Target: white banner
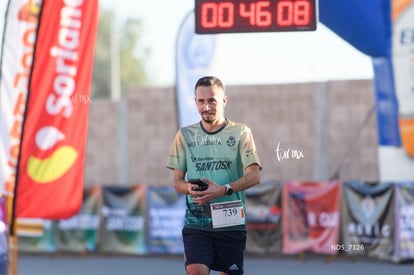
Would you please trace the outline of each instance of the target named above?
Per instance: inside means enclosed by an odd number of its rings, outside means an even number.
[[[42,0],[10,0],[10,3],[1,0],[1,12],[7,8],[7,17],[1,15],[5,28],[2,27],[3,39],[1,62],[0,105],[0,193],[11,193],[14,189],[16,169],[20,145],[22,125],[26,104],[28,90],[30,71],[31,71],[40,9]]]
[[[3,37],[5,25],[5,22],[7,7],[10,1],[6,0],[4,1],[0,1],[0,65],[1,63],[1,56],[3,45]],[[1,72],[0,74],[0,82],[1,80]],[[1,101],[1,96],[0,99]]]
[[[195,21],[194,12],[191,12],[185,19],[181,27],[177,36],[176,53],[176,94],[177,102],[178,126],[181,127],[198,122],[200,119],[194,100],[194,86],[199,78],[207,75],[212,74],[216,44],[216,35],[199,35],[195,33]]]

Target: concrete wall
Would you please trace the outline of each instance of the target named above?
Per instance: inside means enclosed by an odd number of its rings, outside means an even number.
[[[250,86],[227,86],[227,93],[229,100],[225,115],[232,120],[246,123],[252,129],[263,166],[262,180],[274,179],[287,180],[325,180],[331,177],[340,166],[340,180],[357,179],[376,182],[379,178],[377,150],[378,146],[375,111],[363,128],[362,124],[374,102],[374,88],[371,80],[355,80],[314,83]],[[119,103],[95,99],[91,103],[86,162],[85,185],[106,184],[117,185],[141,184],[164,185],[171,184],[172,173],[164,167],[171,144],[177,130],[176,105],[174,88],[137,88]],[[279,159],[276,151],[279,147]]]

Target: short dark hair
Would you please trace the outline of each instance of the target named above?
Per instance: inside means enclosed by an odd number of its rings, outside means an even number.
[[[216,86],[224,90],[224,86],[221,80],[216,77],[212,76],[203,76],[205,77],[201,77],[196,83],[195,86],[195,90],[200,86],[205,86],[207,87],[212,86]]]

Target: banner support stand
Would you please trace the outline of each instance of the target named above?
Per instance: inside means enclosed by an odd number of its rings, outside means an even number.
[[[17,275],[18,250],[18,238],[16,232],[16,226],[14,225],[15,226],[10,226],[7,235],[7,275]],[[12,216],[13,210],[12,212],[13,206],[13,200],[14,196],[7,195],[6,198],[7,219],[7,223],[11,222],[9,221],[15,222]]]

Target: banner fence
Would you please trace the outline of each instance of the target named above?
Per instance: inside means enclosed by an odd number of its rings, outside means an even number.
[[[346,255],[354,257],[366,257],[397,262],[414,259],[414,182],[390,183],[370,183],[358,181],[306,182],[281,182],[274,179],[262,183],[246,191],[247,253],[263,255],[287,254],[292,255],[307,252],[325,255]],[[90,253],[140,255],[172,255],[183,254],[183,249],[181,232],[183,226],[185,210],[185,196],[176,192],[172,186],[149,186],[139,184],[129,187],[107,186],[85,189],[82,208],[76,215],[66,220],[17,219],[18,250],[23,252],[38,253],[73,253],[86,254]]]

